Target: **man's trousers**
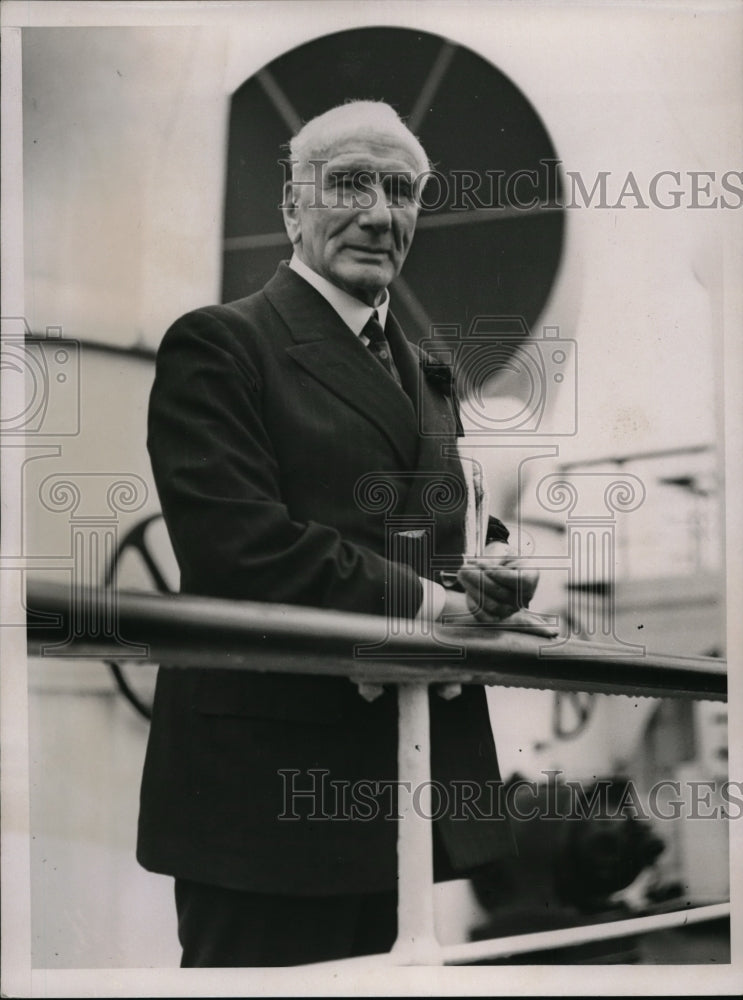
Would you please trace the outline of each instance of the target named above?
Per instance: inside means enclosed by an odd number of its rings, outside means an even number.
[[[176,878],[175,889],[179,939],[183,950],[181,967],[268,967],[289,966],[385,952],[389,952],[395,940],[397,923],[397,892],[317,897],[285,896],[238,891]]]

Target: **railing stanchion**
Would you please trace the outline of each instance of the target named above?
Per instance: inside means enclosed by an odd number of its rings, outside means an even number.
[[[398,965],[442,965],[443,957],[434,929],[433,852],[431,819],[430,726],[427,684],[404,684],[398,684],[399,724],[398,763],[399,767],[398,828],[398,936],[391,952]]]

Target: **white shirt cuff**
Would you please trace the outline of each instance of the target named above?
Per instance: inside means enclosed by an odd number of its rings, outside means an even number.
[[[444,609],[446,598],[446,589],[440,584],[425,578],[420,577],[420,581],[423,589],[423,598],[420,607],[416,616],[416,620],[421,621],[435,621],[439,619]]]

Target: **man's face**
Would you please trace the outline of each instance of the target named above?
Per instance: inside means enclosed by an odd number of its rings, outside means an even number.
[[[286,226],[297,254],[308,266],[334,284],[370,305],[379,304],[384,290],[400,272],[413,238],[418,211],[414,195],[416,168],[414,157],[399,139],[355,134],[339,141],[321,163],[312,164],[297,178],[308,183],[294,184],[289,194],[296,207],[285,209]]]

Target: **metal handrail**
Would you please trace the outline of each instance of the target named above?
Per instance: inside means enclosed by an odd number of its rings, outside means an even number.
[[[636,647],[574,640],[563,642],[496,626],[440,625],[431,632],[411,621],[301,607],[135,591],[74,590],[74,615],[69,590],[65,585],[30,579],[28,586],[28,648],[33,655],[119,656],[154,663],[272,672],[345,676],[353,680],[380,683],[452,682],[659,697],[678,697],[725,700],[727,691],[726,663],[723,659],[698,656],[686,657],[646,652],[639,656]],[[106,621],[115,623],[115,630],[103,627]]]
[[[551,948],[626,936],[729,915],[729,904],[719,904],[603,924],[446,946],[438,944],[433,923],[433,856],[429,804],[423,795],[414,810],[412,792],[431,788],[429,754],[419,752],[429,745],[428,687],[430,683],[470,683],[651,696],[726,700],[726,663],[717,658],[638,654],[637,646],[552,640],[500,628],[444,624],[433,631],[409,621],[299,607],[140,592],[68,588],[62,585],[30,579],[27,593],[29,653],[44,657],[132,657],[144,662],[168,662],[177,666],[345,676],[356,682],[397,684],[399,705],[398,775],[400,782],[398,841],[398,936],[391,953],[372,957],[384,965],[458,965]],[[366,957],[332,964],[369,963]]]

